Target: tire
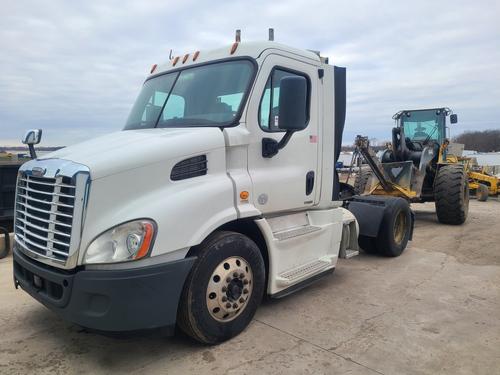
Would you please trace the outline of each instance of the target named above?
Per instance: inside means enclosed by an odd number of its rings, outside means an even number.
[[[235,232],[219,231],[208,237],[195,251],[198,258],[186,280],[181,297],[178,314],[178,325],[187,335],[204,344],[216,344],[227,340],[241,333],[248,325],[252,319],[262,299],[265,288],[265,265],[260,251],[256,244],[247,237]]]
[[[478,184],[478,188],[476,190],[476,199],[479,201],[483,202],[487,201],[489,195],[489,191],[488,186],[487,186],[483,184]]]
[[[412,216],[409,204],[404,198],[393,198],[386,201],[386,208],[380,227],[378,236],[374,240],[376,249],[378,254],[389,257],[398,257],[405,249],[411,236],[412,226]]]
[[[443,166],[438,170],[434,185],[434,194],[436,211],[439,222],[446,224],[459,225],[464,223],[468,215],[469,199],[469,192],[468,181],[463,166],[459,164],[451,164]]]
[[[355,178],[354,185],[354,191],[356,195],[361,195],[365,192],[366,186],[369,180],[373,173],[370,168],[362,167],[358,171]]]

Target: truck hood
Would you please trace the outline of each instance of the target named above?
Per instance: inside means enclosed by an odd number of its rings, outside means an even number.
[[[201,128],[196,128],[150,129],[121,131],[108,134],[94,139],[64,148],[49,154],[43,155],[40,160],[52,159],[56,158],[68,160],[85,165],[90,168],[91,178],[96,179],[165,160],[186,156],[224,147],[224,136],[219,128]]]

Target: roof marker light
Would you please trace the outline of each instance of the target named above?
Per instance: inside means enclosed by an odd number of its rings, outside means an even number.
[[[193,56],[193,61],[196,61],[200,53],[200,51],[196,51]]]
[[[173,60],[172,66],[173,65],[174,67],[177,63],[179,59],[179,56],[176,56]]]
[[[186,62],[189,56],[189,54],[185,54],[182,61],[183,64]]]
[[[150,71],[150,74],[153,74],[157,67],[157,64],[153,64]]]

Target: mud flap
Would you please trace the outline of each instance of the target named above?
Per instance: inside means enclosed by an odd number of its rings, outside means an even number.
[[[359,235],[366,237],[377,238],[379,234],[382,221],[386,210],[390,209],[389,201],[400,198],[381,196],[354,196],[347,204],[347,209],[355,216],[359,226]],[[411,214],[410,233],[409,240],[412,239],[414,224],[414,213],[410,210]]]

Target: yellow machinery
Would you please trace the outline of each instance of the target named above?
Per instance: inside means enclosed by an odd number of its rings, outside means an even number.
[[[469,187],[470,191],[475,195],[478,201],[486,201],[489,196],[497,196],[500,192],[500,178],[499,178],[488,173],[485,167],[479,166],[475,163],[473,158],[458,156],[448,153],[447,150],[450,143],[445,140],[440,148],[439,160],[448,163],[459,163],[463,164],[468,177]]]
[[[449,115],[452,124],[457,122],[457,116],[448,108],[434,108],[432,109],[404,110],[397,113],[393,116],[397,126],[392,129],[392,142],[388,148],[376,154],[370,147],[367,137],[357,136],[355,143],[356,153],[361,155],[368,165],[369,169],[360,167],[355,179],[354,190],[355,194],[386,195],[402,197],[411,202],[435,202],[437,216],[439,221],[446,224],[461,224],[465,222],[468,213],[469,197],[469,179],[467,167],[462,161],[452,155],[448,155],[448,141],[445,136],[446,132],[446,120]]]

